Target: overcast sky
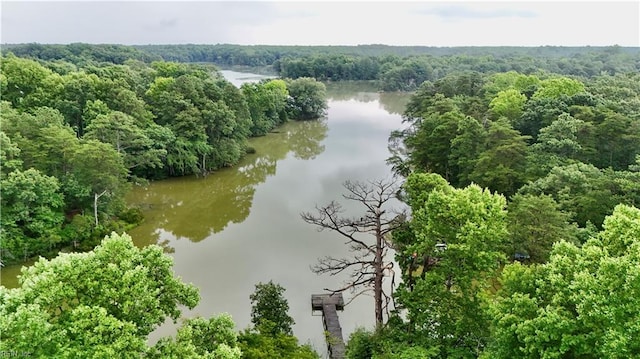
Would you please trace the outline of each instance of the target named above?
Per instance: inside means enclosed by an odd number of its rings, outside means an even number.
[[[369,44],[445,46],[604,46],[609,45],[640,46],[640,1],[613,2],[487,1],[409,1],[405,2],[359,1],[346,2],[332,1],[135,1],[0,1],[1,23],[0,43],[69,43],[76,42],[132,44],[214,44],[218,43],[292,45],[346,45]]]

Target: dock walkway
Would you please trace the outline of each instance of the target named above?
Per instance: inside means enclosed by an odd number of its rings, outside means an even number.
[[[327,343],[330,359],[345,359],[345,345],[342,334],[342,329],[340,325],[337,310],[344,310],[344,301],[342,293],[335,293],[333,294],[315,294],[311,296],[312,311],[322,311],[324,328],[327,333]]]

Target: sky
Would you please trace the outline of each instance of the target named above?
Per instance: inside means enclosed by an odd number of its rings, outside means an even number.
[[[0,43],[53,43],[66,44],[75,42],[125,44],[190,44],[340,45],[374,44],[440,46],[640,46],[640,0],[619,2],[569,1],[403,1],[161,1],[15,1],[0,0]]]

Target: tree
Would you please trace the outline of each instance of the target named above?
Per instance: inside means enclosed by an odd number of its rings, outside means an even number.
[[[541,81],[537,90],[533,95],[533,99],[546,98],[557,98],[563,95],[571,96],[584,91],[585,88],[583,83],[577,80],[566,77],[556,77],[547,79]]]
[[[529,154],[527,160],[528,171],[530,179],[536,179],[545,175],[554,167],[559,166],[566,165],[577,162],[578,158],[583,157],[584,149],[578,136],[587,126],[583,121],[576,119],[567,113],[563,113],[553,122],[548,126],[541,129],[538,135],[537,142],[529,147]]]
[[[635,156],[640,153],[640,120],[637,114],[630,116],[611,111],[603,111],[602,116],[604,117],[603,121],[595,126],[594,136],[596,149],[593,164],[600,168],[611,167],[616,170],[624,169],[629,165],[634,162]]]
[[[68,124],[72,127],[79,137],[84,136],[84,129],[87,124],[83,117],[84,109],[89,101],[95,101],[100,95],[99,87],[102,85],[103,80],[94,74],[88,74],[83,71],[78,71],[62,76],[62,90],[59,96],[53,100],[53,106],[63,114]]]
[[[146,357],[162,359],[166,358],[179,359],[185,358],[194,359],[205,359],[209,358],[224,359],[240,359],[242,353],[238,343],[238,335],[235,329],[235,325],[230,315],[225,313],[218,316],[207,319],[199,317],[191,318],[187,319],[178,330],[175,339],[171,338],[162,338],[151,348],[146,352]]]
[[[289,305],[283,294],[286,289],[270,280],[268,283],[260,283],[256,284],[254,293],[250,295],[252,305],[251,318],[254,327],[241,332],[238,339],[239,345],[242,350],[242,359],[268,359],[272,358],[295,359],[316,359],[320,356],[308,345],[299,345],[298,340],[293,334],[291,326],[295,323],[288,313]]]
[[[512,252],[508,254],[513,256],[517,253],[527,254],[532,262],[543,263],[547,261],[553,244],[562,240],[569,242],[576,241],[577,226],[568,224],[569,215],[561,211],[556,201],[550,195],[526,195],[516,194],[511,199],[508,209],[508,227],[511,238]]]
[[[268,80],[257,83],[246,83],[242,85],[241,90],[247,102],[252,121],[251,136],[261,136],[265,134],[276,126],[281,124],[287,119],[286,114],[286,107],[289,94],[287,89],[286,84],[283,80]]]
[[[426,348],[418,344],[411,338],[406,326],[397,322],[396,318],[392,319],[384,327],[372,332],[368,331],[363,328],[358,328],[350,335],[346,350],[346,359],[387,359],[391,358],[404,359],[428,359],[437,358],[439,353],[437,347]]]
[[[449,180],[452,176],[452,163],[450,163],[451,143],[457,134],[458,124],[465,120],[465,116],[459,111],[455,110],[441,114],[432,114],[422,119],[414,134],[407,137],[405,142],[411,153],[411,162],[415,168],[423,171],[427,171],[437,173]]]
[[[476,163],[478,155],[482,150],[485,143],[486,132],[482,124],[473,117],[468,116],[463,119],[459,119],[456,137],[451,140],[450,149],[449,161],[455,170],[451,171],[456,175],[449,181],[455,186],[466,186],[472,183],[470,178]]]
[[[510,71],[506,72],[496,73],[488,76],[483,86],[485,97],[489,102],[496,97],[499,93],[510,89],[514,89],[521,93],[530,88],[535,88],[540,82],[539,78],[534,75],[527,75],[521,74],[515,71]]]
[[[544,177],[540,178],[521,187],[518,193],[539,195],[544,194],[550,195],[558,203],[559,209],[570,215],[570,221],[575,223],[584,228],[589,222],[597,227],[601,226],[606,215],[611,212],[616,205],[621,203],[631,205],[637,205],[640,201],[640,172],[626,171],[615,171],[611,169],[601,170],[591,165],[578,162],[569,165],[555,167]]]
[[[640,335],[640,250],[640,209],[620,204],[605,221],[603,230],[580,247],[563,241],[555,244],[548,263],[537,266],[507,265],[501,275],[501,286],[489,312],[492,317],[491,333],[492,341],[482,358],[627,358],[636,357],[640,351],[640,343],[637,339]]]
[[[14,107],[19,108],[25,108],[25,103],[28,104],[32,96],[41,91],[43,87],[53,93],[53,89],[47,85],[47,77],[54,76],[53,72],[34,60],[17,57],[11,53],[1,59],[0,68],[6,83],[3,83],[2,92],[2,96],[3,100],[11,102]]]
[[[78,146],[78,139],[73,131],[69,126],[64,124],[64,118],[60,112],[52,108],[42,107],[31,109],[32,114],[26,113],[20,113],[3,101],[1,115],[3,130],[20,149],[20,156],[26,168],[34,168],[49,176],[54,176],[60,179],[68,171],[71,154]]]
[[[19,169],[22,167],[23,162],[20,158],[20,150],[18,146],[2,131],[0,131],[0,179],[4,179],[6,175],[14,170]]]
[[[106,115],[99,115],[86,127],[84,139],[94,139],[106,143],[111,144],[123,158],[126,168],[131,170],[137,167],[145,167],[154,168],[162,166],[162,159],[166,154],[166,150],[162,148],[155,148],[152,140],[145,132],[145,130],[137,125],[132,117],[121,112],[113,111]]]
[[[527,142],[528,136],[522,136],[517,130],[513,129],[506,119],[502,118],[497,121],[491,123],[486,135],[485,150],[479,154],[473,171],[470,175],[470,179],[483,186],[485,186],[494,191],[498,191],[507,195],[513,194],[525,181],[525,174]]]
[[[274,336],[278,334],[283,334],[292,335],[292,325],[296,323],[288,314],[289,306],[287,301],[283,294],[286,289],[270,280],[268,283],[259,283],[255,285],[255,291],[250,296],[252,305],[251,316],[251,320],[255,327],[260,333]]]
[[[162,247],[151,245],[139,250],[128,236],[113,233],[102,241],[94,250],[87,253],[62,254],[51,260],[42,258],[32,266],[23,268],[19,288],[13,289],[0,288],[0,350],[4,352],[29,352],[35,357],[49,357],[64,358],[83,357],[102,358],[106,357],[139,358],[146,349],[145,342],[149,334],[169,317],[175,321],[180,315],[180,306],[194,308],[199,299],[197,288],[192,285],[183,283],[174,276],[171,258],[163,253]]]
[[[298,339],[292,335],[279,334],[275,336],[271,336],[249,331],[245,331],[240,334],[239,339],[239,345],[242,351],[242,359],[269,359],[273,358],[292,359],[319,359],[320,357],[308,344],[302,345],[298,345]]]
[[[381,326],[383,322],[384,311],[388,313],[391,297],[383,291],[383,279],[390,275],[393,279],[392,262],[385,258],[390,246],[390,233],[401,225],[405,217],[405,213],[399,213],[387,207],[394,198],[398,189],[393,181],[375,180],[367,183],[346,181],[343,186],[348,191],[343,195],[344,199],[355,202],[365,207],[365,215],[353,217],[343,217],[344,209],[340,204],[334,201],[323,207],[316,207],[317,214],[306,212],[301,214],[302,219],[307,223],[317,226],[319,230],[330,230],[347,239],[350,250],[354,254],[352,258],[337,258],[327,257],[320,259],[318,264],[313,268],[314,273],[335,275],[352,269],[348,280],[342,288],[329,291],[340,292],[351,290],[357,296],[368,291],[373,291],[375,310],[375,318],[377,326]],[[367,233],[372,240],[363,237]]]
[[[452,187],[441,176],[434,174],[414,173],[408,177],[405,187],[408,202],[411,206],[412,218],[408,225],[412,235],[397,248],[398,262],[409,263],[403,267],[403,286],[396,292],[400,307],[407,310],[409,340],[420,346],[436,350],[439,356],[445,358],[475,358],[486,343],[488,318],[482,311],[484,291],[490,286],[491,280],[505,258],[504,251],[508,234],[505,209],[506,201],[502,195],[494,194],[475,185],[460,189]]]
[[[84,198],[78,198],[83,209],[86,208],[93,208],[95,223],[96,227],[99,222],[99,199],[104,197],[110,200],[105,201],[103,200],[106,213],[111,213],[119,203],[122,198],[127,185],[126,180],[128,172],[124,164],[123,159],[111,145],[94,140],[82,141],[72,156],[71,164],[72,168],[71,174],[79,186],[83,188]]]
[[[393,155],[387,162],[394,164],[394,169],[399,173],[407,174],[412,170],[427,171],[437,173],[448,179],[456,176],[452,171],[455,166],[450,160],[452,149],[452,141],[458,134],[459,128],[466,120],[464,115],[452,99],[445,97],[439,93],[432,95],[433,90],[426,82],[411,99],[404,114],[411,126],[401,131],[394,131],[390,137],[390,149]]]
[[[0,218],[1,230],[0,248],[4,253],[3,257],[25,259],[34,253],[39,253],[51,248],[56,242],[56,236],[64,219],[62,208],[64,203],[58,180],[54,177],[44,175],[38,170],[32,168],[23,171],[16,169],[0,180],[2,216]]]
[[[526,96],[516,89],[506,89],[508,90],[501,91],[492,99],[489,105],[492,113],[496,118],[505,117],[513,124],[515,120],[519,119],[523,112],[523,108],[526,101]]]
[[[316,119],[324,115],[327,107],[326,96],[326,87],[323,83],[319,82],[312,78],[304,77],[287,81],[287,88],[289,92],[289,101],[288,106],[289,118],[296,120],[307,120]]]

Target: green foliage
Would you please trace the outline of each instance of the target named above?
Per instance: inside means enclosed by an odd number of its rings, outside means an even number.
[[[583,228],[588,222],[600,227],[606,215],[611,212],[616,205],[622,203],[632,205],[640,203],[640,176],[639,172],[605,170],[601,170],[593,166],[582,163],[576,163],[567,166],[555,167],[545,176],[524,186],[518,192],[522,194],[546,194],[552,196],[561,210],[569,215],[570,221],[574,221]]]
[[[5,178],[6,175],[12,171],[22,168],[22,161],[20,158],[20,150],[16,144],[12,142],[10,138],[2,131],[0,131],[0,178]]]
[[[268,283],[259,283],[255,285],[255,291],[250,296],[252,305],[251,316],[251,320],[255,327],[261,334],[275,336],[279,334],[292,335],[292,330],[291,326],[295,323],[288,313],[289,307],[287,299],[282,295],[286,289],[270,280]]]
[[[539,83],[538,88],[533,95],[533,99],[542,98],[557,98],[563,95],[567,96],[571,96],[584,91],[585,87],[581,81],[565,77],[555,77],[543,80]]]
[[[119,213],[118,216],[119,218],[129,224],[138,224],[143,221],[144,217],[143,212],[138,208],[127,208]]]
[[[520,221],[509,225],[512,231],[512,247],[509,252],[533,252],[532,260],[544,262],[552,243],[560,239],[584,242],[593,229],[600,227],[605,216],[619,203],[636,205],[640,202],[637,171],[633,170],[640,148],[639,107],[635,105],[640,95],[640,89],[634,81],[634,74],[612,76],[601,74],[592,79],[567,77],[539,72],[535,75],[511,71],[492,74],[477,79],[477,73],[463,72],[450,74],[432,82],[424,82],[410,100],[404,116],[409,126],[391,133],[389,145],[392,156],[388,160],[396,173],[406,176],[422,171],[438,174],[454,186],[461,187],[474,183],[510,197],[516,194],[536,196],[511,206],[517,213],[509,221]],[[550,217],[544,220],[525,202],[536,201]],[[534,238],[533,233],[544,234],[544,238]],[[543,201],[541,196],[551,197]]]
[[[250,135],[251,120],[245,99],[237,96],[237,89],[231,88],[216,80],[208,73],[197,70],[190,70],[187,66],[180,64],[173,64],[174,70],[161,71],[147,91],[145,96],[152,109],[157,124],[163,126],[172,132],[168,135],[164,136],[167,150],[166,169],[169,175],[201,174],[237,163],[243,155],[247,137]],[[177,77],[165,77],[161,75],[169,75]]]
[[[0,217],[1,237],[0,248],[4,256],[10,259],[27,258],[33,254],[45,251],[57,244],[56,234],[64,218],[62,213],[63,197],[59,190],[59,184],[57,178],[44,175],[36,169],[31,168],[25,171],[15,170],[0,180],[2,217]]]
[[[621,205],[604,221],[604,230],[580,247],[564,242],[555,245],[548,263],[539,266],[525,267],[518,264],[506,266],[501,277],[502,286],[491,308],[492,322],[492,342],[483,358],[559,358],[563,357],[598,358],[628,358],[636,356],[640,351],[640,345],[636,339],[640,334],[639,300],[640,294],[640,212],[637,208]]]
[[[355,330],[350,336],[347,344],[346,357],[349,359],[368,359],[373,357],[374,353],[374,349],[373,334],[365,329],[360,327]]]
[[[280,124],[284,123],[287,119],[286,107],[289,94],[286,83],[282,80],[268,80],[258,83],[246,83],[241,86],[242,93],[246,99],[252,121],[251,136],[257,136],[264,135]]]
[[[429,60],[425,58],[409,58],[397,64],[387,63],[381,66],[378,80],[380,88],[385,91],[413,91],[426,81],[431,81],[435,79],[435,75]]]
[[[323,83],[319,82],[312,78],[303,77],[293,80],[287,80],[287,88],[289,92],[289,100],[287,107],[288,117],[295,120],[308,120],[320,118],[325,114],[327,108],[326,95],[326,87]]]
[[[468,116],[458,121],[458,126],[455,138],[451,139],[451,152],[449,156],[449,160],[453,168],[452,173],[454,173],[456,178],[451,179],[452,184],[456,186],[465,186],[471,184],[472,180],[472,175],[478,160],[478,155],[485,147],[487,133],[481,123],[472,117]]]
[[[255,285],[255,291],[250,296],[252,305],[251,318],[254,328],[243,330],[238,337],[239,345],[242,351],[242,358],[253,359],[283,358],[288,359],[310,359],[319,358],[318,354],[308,345],[299,345],[298,340],[293,334],[291,326],[295,323],[288,313],[289,307],[288,302],[283,294],[286,289],[270,280],[268,283],[259,283]]]
[[[53,72],[33,60],[16,57],[15,55],[10,54],[8,56],[0,58],[0,67],[3,77],[2,97],[3,101],[9,101],[13,107],[20,108],[24,108],[24,105],[32,101],[31,98],[41,93],[46,93],[50,88],[47,84],[47,77],[52,76]]]
[[[527,99],[519,90],[513,89],[508,89],[499,92],[490,102],[489,107],[496,118],[505,117],[512,123],[522,115],[524,105]]]
[[[87,140],[80,142],[72,155],[71,162],[72,171],[69,173],[77,183],[84,191],[72,194],[75,201],[83,208],[93,208],[94,195],[103,193],[107,196],[103,196],[101,201],[106,214],[115,214],[120,208],[122,198],[128,187],[126,180],[128,171],[125,166],[123,159],[111,145],[94,140]]]
[[[153,358],[173,358],[177,359],[186,358],[192,358],[241,359],[241,350],[238,344],[238,336],[235,330],[235,325],[231,317],[227,313],[222,315],[206,319],[199,317],[187,319],[178,330],[176,338],[162,338],[151,348],[146,352],[146,357]]]
[[[136,124],[134,118],[122,112],[115,111],[107,114],[96,116],[86,128],[85,139],[94,139],[112,145],[122,157],[126,168],[130,170],[137,167],[148,168],[162,167],[162,163],[163,159],[166,155],[166,151],[162,146],[157,148],[152,138],[148,136],[145,130]]]
[[[97,236],[96,229],[94,227],[95,219],[88,215],[76,214],[69,222],[65,224],[61,231],[61,237],[65,238],[67,243],[73,243],[74,247],[82,243],[89,242]]]
[[[617,170],[625,169],[634,162],[636,155],[640,154],[640,112],[627,115],[623,113],[604,110],[596,114],[603,118],[601,122],[595,124],[593,131],[593,138],[594,146],[592,160],[593,164],[600,168],[610,167]]]
[[[415,236],[415,241],[398,249],[398,257],[413,257],[407,268],[402,268],[405,285],[397,291],[397,302],[406,310],[411,337],[426,348],[435,348],[439,356],[463,358],[477,356],[487,339],[487,324],[489,319],[483,312],[483,295],[500,263],[505,259],[504,251],[508,235],[505,209],[506,203],[504,196],[493,194],[474,185],[459,190],[437,180],[437,175],[417,175],[410,175],[405,185],[412,208],[410,227]],[[420,192],[421,188],[427,189],[432,188],[430,192]]]
[[[61,180],[68,166],[71,154],[78,145],[78,140],[71,128],[64,124],[64,118],[60,112],[48,107],[32,108],[33,114],[20,112],[10,107],[9,103],[3,102],[0,117],[3,130],[6,134],[20,149],[20,158],[25,168],[33,167],[47,175],[54,176]]]
[[[116,357],[130,358],[139,357],[145,350],[145,341],[148,334],[169,317],[176,320],[180,313],[179,306],[194,307],[199,299],[197,289],[191,285],[184,284],[173,275],[172,260],[157,246],[149,246],[143,249],[136,248],[128,235],[119,236],[113,233],[91,252],[79,254],[62,254],[51,260],[41,259],[32,266],[24,268],[20,280],[21,287],[16,289],[0,288],[0,348],[3,352],[18,351],[30,352],[35,357]]]
[[[488,76],[483,88],[485,94],[485,98],[490,101],[496,97],[499,93],[511,90],[515,90],[519,93],[528,92],[532,89],[534,89],[540,84],[540,79],[535,75],[527,75],[514,71],[508,71],[506,72],[501,72],[492,74]]]
[[[438,173],[447,179],[455,178],[456,174],[449,158],[452,150],[450,144],[458,134],[458,128],[465,120],[464,116],[452,100],[436,93],[433,97],[428,97],[422,105],[419,99],[409,103],[407,109],[407,114],[416,118],[413,126],[399,133],[405,148],[395,152],[407,152],[411,155],[406,160],[409,169]],[[428,96],[428,89],[425,85],[424,96]]]
[[[637,212],[629,207],[617,207],[613,216],[603,220],[619,203],[640,204],[640,92],[634,48],[441,48],[368,46],[348,47],[315,47],[200,45],[130,47],[86,44],[54,45],[4,45],[0,76],[2,95],[0,146],[2,198],[2,260],[43,253],[65,243],[89,250],[94,240],[112,230],[122,231],[124,223],[110,219],[117,215],[131,223],[140,219],[136,212],[123,209],[127,178],[199,174],[234,164],[247,152],[246,137],[264,134],[288,118],[303,119],[321,117],[326,109],[324,86],[314,80],[374,79],[385,90],[416,90],[404,116],[410,126],[393,134],[394,169],[407,176],[413,171],[438,172],[409,176],[404,193],[415,217],[394,235],[405,284],[397,299],[408,309],[408,322],[392,324],[380,332],[356,334],[350,347],[354,358],[474,357],[487,341],[486,322],[493,317],[495,345],[483,355],[490,357],[629,357],[640,350],[630,339],[638,336],[635,300],[637,294]],[[133,248],[117,247],[110,254],[91,265],[73,256],[41,264],[36,275],[25,275],[22,290],[0,290],[0,349],[30,351],[43,357],[138,357],[146,351],[145,334],[176,309],[150,299],[167,288],[148,285],[151,273],[170,276],[163,261],[133,266],[116,259],[132,255]],[[175,340],[164,340],[146,355],[160,357],[238,357],[242,346],[245,357],[316,357],[307,346],[299,346],[291,333],[292,321],[278,285],[272,285],[284,306],[255,323],[257,331],[245,331],[236,345],[230,318],[188,319]],[[308,79],[267,81],[237,89],[209,67],[158,61],[161,55],[168,59],[187,61],[218,61],[225,64],[272,65],[284,77]],[[501,291],[491,313],[480,310],[492,294],[485,292],[503,252],[526,251],[534,262],[546,262],[553,243],[557,243],[547,265],[506,266]],[[512,197],[506,221],[511,241],[505,244],[503,201],[476,186],[467,187],[472,181]],[[443,240],[448,244],[445,253],[432,249]],[[91,214],[96,198],[100,223]],[[563,241],[587,243],[580,249]],[[175,294],[173,302],[192,302]]]
[[[423,173],[416,172],[409,176],[407,178],[403,189],[406,194],[405,202],[412,208],[420,208],[424,205],[433,191],[448,191],[451,189],[448,182],[444,178],[437,174]]]
[[[242,358],[251,359],[268,359],[272,358],[295,359],[317,359],[321,357],[308,345],[299,345],[296,336],[279,333],[273,335],[255,332],[255,331],[248,330],[240,333],[239,338],[239,346],[242,351]]]
[[[127,64],[133,61],[149,63],[161,59],[167,61],[213,63],[226,67],[235,66],[263,67],[268,71],[274,71],[284,78],[313,77],[322,81],[359,80],[377,80],[383,91],[413,90],[424,81],[434,81],[450,73],[464,70],[492,74],[503,72],[518,72],[521,76],[508,76],[509,83],[498,77],[493,85],[486,88],[490,98],[503,89],[504,84],[514,85],[520,90],[540,82],[531,73],[550,72],[568,76],[594,77],[603,74],[613,75],[634,72],[638,56],[636,48],[615,46],[601,47],[443,47],[374,45],[336,46],[225,45],[145,45],[135,46],[78,44],[60,45],[22,44],[3,46],[3,52],[12,51],[18,56],[35,58],[47,61],[50,68],[59,64],[49,60],[61,59],[82,66],[104,62]],[[159,70],[169,74],[173,69],[170,65],[166,68],[153,64]]]
[[[527,142],[529,137],[523,136],[516,130],[512,128],[506,119],[502,119],[491,123],[486,135],[485,150],[479,154],[473,171],[469,176],[471,180],[494,191],[498,191],[506,195],[510,195],[516,192],[525,182],[525,177]]]
[[[516,194],[511,200],[508,207],[508,227],[511,238],[512,251],[508,254],[513,257],[517,253],[529,255],[529,260],[536,263],[543,263],[547,261],[553,244],[560,241],[577,242],[577,225],[569,225],[567,213],[561,211],[558,204],[550,195],[526,195]]]
[[[527,159],[529,177],[536,178],[542,177],[550,171],[553,167],[571,164],[577,162],[580,158],[584,158],[584,149],[578,136],[583,132],[587,126],[585,122],[574,118],[567,113],[563,113],[553,122],[548,126],[541,129],[537,139],[537,142],[529,147],[530,152]]]
[[[397,327],[397,324],[392,324],[375,332],[370,332],[362,328],[358,328],[351,334],[347,344],[346,359],[413,359],[418,358],[423,359],[438,358],[438,351],[437,347],[426,348],[418,344],[407,335],[406,328],[401,327]]]

